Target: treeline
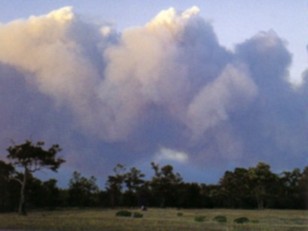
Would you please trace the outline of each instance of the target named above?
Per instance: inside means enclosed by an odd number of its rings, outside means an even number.
[[[26,205],[28,209],[52,209],[64,207],[142,207],[212,208],[240,208],[253,209],[257,208],[294,209],[308,209],[308,166],[302,170],[296,169],[276,174],[271,171],[270,165],[261,162],[254,167],[246,168],[236,168],[232,171],[226,171],[217,184],[212,184],[189,182],[185,182],[179,173],[174,172],[174,168],[170,165],[159,166],[155,163],[150,163],[154,174],[149,178],[138,169],[134,167],[129,169],[120,164],[115,167],[113,172],[106,180],[106,188],[100,189],[97,185],[97,179],[93,176],[87,178],[77,171],[73,173],[67,188],[63,189],[59,188],[55,179],[43,181],[34,177],[31,172],[27,172],[27,184],[25,188]],[[0,160],[0,211],[17,211],[19,204],[21,183],[13,179],[12,174],[16,174],[15,166]],[[23,179],[23,173],[19,173],[16,178]]]

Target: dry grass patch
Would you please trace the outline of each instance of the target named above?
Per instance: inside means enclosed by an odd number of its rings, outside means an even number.
[[[119,231],[123,230],[128,231],[132,230],[136,231],[140,230],[155,231],[159,231],[163,230],[174,231],[188,230],[193,231],[205,230],[209,231],[230,230],[239,231],[243,230],[248,231],[264,231],[268,230],[273,231],[301,231],[308,230],[308,211],[276,210],[235,210],[213,209],[214,210],[203,209],[199,210],[189,209],[178,210],[174,209],[150,209],[143,212],[137,209],[128,209],[133,214],[142,213],[143,217],[137,219],[133,217],[117,217],[115,215],[118,210],[107,209],[67,210],[63,210],[47,212],[43,211],[30,213],[25,217],[12,213],[4,214],[0,214],[0,229],[21,230],[35,230],[42,231],[46,230],[59,231]],[[234,223],[235,218],[246,217],[249,219],[249,223],[239,224]],[[226,218],[226,222],[216,222],[218,216]],[[197,222],[193,219],[197,217],[207,217],[201,222]]]

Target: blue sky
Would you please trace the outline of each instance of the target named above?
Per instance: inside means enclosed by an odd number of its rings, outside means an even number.
[[[0,0],[1,11],[0,20],[0,98],[1,118],[0,147],[3,152],[13,138],[18,143],[26,139],[45,140],[48,144],[59,143],[63,148],[62,154],[67,161],[60,173],[64,185],[74,170],[90,175],[98,176],[101,183],[117,163],[139,167],[150,175],[150,161],[156,161],[162,164],[172,163],[186,180],[195,181],[217,182],[225,170],[240,166],[254,166],[260,161],[268,162],[276,172],[308,165],[306,141],[308,137],[307,129],[308,123],[308,85],[306,80],[295,88],[294,82],[300,82],[302,76],[308,78],[307,65],[307,1],[290,2],[285,0],[259,1],[172,1],[160,0],[156,1],[118,0],[68,1]]]

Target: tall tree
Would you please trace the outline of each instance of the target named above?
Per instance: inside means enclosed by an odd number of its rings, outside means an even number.
[[[280,174],[279,183],[279,192],[277,200],[278,204],[276,204],[280,207],[285,208],[300,208],[299,206],[301,205],[300,198],[300,190],[299,185],[301,177],[301,173],[300,169],[296,168],[294,170],[290,171],[285,171]]]
[[[10,185],[10,178],[14,171],[14,167],[10,164],[5,163],[5,162],[0,160],[0,211],[4,211],[9,210],[11,209],[10,198],[10,189],[9,191]]]
[[[129,172],[127,172],[124,176],[124,182],[127,189],[126,193],[125,194],[126,204],[130,206],[136,206],[137,201],[138,201],[140,205],[145,206],[145,200],[142,190],[145,183],[145,180],[143,179],[145,176],[140,170],[134,167],[132,167]]]
[[[75,171],[72,178],[69,183],[69,201],[70,205],[75,206],[82,206],[80,207],[88,206],[92,206],[97,204],[98,198],[99,189],[96,183],[96,179],[93,175],[89,178],[82,176],[79,172]]]
[[[236,169],[232,172],[230,171],[226,171],[223,177],[220,181],[220,185],[221,187],[220,192],[224,199],[224,205],[228,207],[238,208],[249,207],[251,206],[249,202],[249,199],[251,195],[251,183],[249,177],[249,172],[247,169],[243,168],[234,168]]]
[[[26,215],[26,211],[25,204],[26,202],[25,195],[28,177],[35,172],[40,170],[44,168],[49,169],[53,171],[57,171],[57,170],[64,161],[64,159],[56,157],[57,153],[61,151],[60,146],[56,144],[52,145],[49,149],[44,149],[44,142],[40,141],[35,144],[28,140],[21,144],[10,146],[7,150],[9,154],[7,156],[8,158],[15,167],[20,170],[19,175],[23,177],[15,177],[14,179],[20,183],[20,197],[19,206],[18,210],[19,214]]]
[[[198,208],[202,207],[203,203],[203,199],[201,193],[201,186],[197,183],[182,183],[178,186],[177,185],[177,190],[176,190],[178,195],[177,198],[177,206],[183,208]]]
[[[126,172],[126,167],[120,164],[117,164],[115,168],[113,169],[114,175],[112,175],[108,176],[108,179],[106,183],[106,187],[107,191],[110,196],[110,198],[111,206],[113,207],[119,204],[120,203],[120,199],[122,192],[122,190],[124,183],[126,175],[125,170]]]
[[[256,167],[253,167],[249,169],[250,179],[253,186],[252,191],[257,203],[257,205],[259,209],[263,209],[264,208],[266,204],[265,203],[271,196],[275,194],[275,186],[277,186],[278,178],[275,174],[271,172],[270,167],[271,166],[265,163],[261,162],[259,163],[258,163]]]
[[[306,166],[302,172],[301,177],[299,183],[299,189],[300,193],[301,201],[304,202],[302,206],[302,208],[308,209],[308,166]]]
[[[166,165],[162,167],[161,167],[153,162],[151,164],[155,174],[152,179],[150,184],[153,192],[156,195],[159,202],[158,202],[160,207],[171,206],[175,206],[177,201],[173,200],[178,197],[175,195],[177,191],[177,189],[183,181],[182,182],[182,178],[179,173],[174,173],[173,171],[173,167],[170,165]]]
[[[143,179],[145,176],[140,170],[134,167],[132,167],[129,172],[126,173],[124,179],[124,181],[128,191],[136,193],[144,183],[145,182]]]
[[[30,178],[28,181],[28,188],[27,192],[29,195],[28,200],[31,205],[37,207],[35,208],[53,209],[60,206],[60,201],[59,194],[60,190],[57,186],[57,180],[54,179],[50,179],[44,182],[36,178]]]
[[[43,185],[44,195],[46,195],[45,200],[44,207],[51,209],[55,208],[55,207],[60,205],[59,193],[60,191],[58,187],[57,186],[57,180],[53,179],[50,179],[50,180],[43,182]]]

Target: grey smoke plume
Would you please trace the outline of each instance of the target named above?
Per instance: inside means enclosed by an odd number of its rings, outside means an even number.
[[[307,86],[306,81],[297,89],[288,80],[288,69],[291,62],[291,55],[286,48],[285,42],[273,31],[263,32],[237,45],[234,51],[227,50],[218,41],[212,26],[199,15],[199,10],[196,6],[181,13],[172,8],[161,12],[146,25],[128,29],[118,33],[107,25],[98,26],[82,20],[73,11],[71,7],[66,7],[44,15],[0,25],[0,71],[1,143],[4,148],[9,138],[21,140],[32,136],[59,143],[64,147],[70,167],[100,172],[106,166],[107,171],[118,162],[131,164],[156,159],[159,152],[159,159],[177,160],[190,166],[201,165],[229,166],[233,162],[241,164],[262,160],[276,163],[276,167],[301,165],[307,148],[305,144],[308,135],[305,129],[307,125]]]

